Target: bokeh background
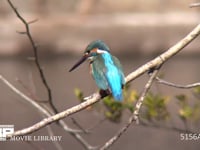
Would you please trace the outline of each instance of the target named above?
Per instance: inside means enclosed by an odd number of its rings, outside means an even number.
[[[137,68],[166,50],[189,33],[200,21],[199,8],[189,8],[189,5],[198,1],[192,0],[177,1],[171,0],[114,0],[61,0],[57,1],[53,0],[13,0],[14,4],[23,17],[28,21],[38,19],[38,21],[30,25],[31,31],[35,41],[39,46],[39,59],[48,82],[52,91],[54,102],[59,111],[64,110],[79,103],[74,93],[74,88],[80,88],[86,96],[98,90],[89,73],[87,62],[74,72],[69,73],[68,70],[82,54],[88,43],[96,39],[102,39],[110,46],[112,54],[119,58],[124,68],[125,75],[133,71]],[[27,94],[31,91],[38,99],[43,100],[47,98],[47,94],[42,84],[35,64],[31,59],[33,52],[30,42],[25,35],[18,34],[17,31],[25,31],[24,27],[9,6],[6,0],[0,0],[0,62],[1,74],[14,85],[22,91]],[[163,149],[161,150],[176,149],[186,150],[191,149],[198,149],[200,145],[198,141],[180,141],[180,132],[177,132],[155,128],[133,125],[128,130],[111,149],[116,150],[127,149],[125,150],[139,149],[143,150],[150,149]],[[176,56],[167,62],[163,67],[161,71],[165,79],[176,83],[185,84],[198,82],[200,73],[199,68],[200,63],[199,42],[199,37]],[[27,127],[43,119],[38,112],[30,105],[25,102],[17,95],[8,89],[6,85],[0,82],[0,92],[1,96],[0,105],[0,124],[15,124],[15,130]],[[91,134],[82,136],[93,145],[101,145],[116,133],[127,121],[130,113],[125,112],[120,123],[113,123],[109,121],[105,121],[99,126],[92,130]],[[190,95],[191,91],[171,88],[160,85],[154,85],[153,90],[162,94],[168,96],[172,99],[168,108],[172,115],[176,127],[185,128],[181,121],[177,116],[177,103],[173,98],[176,94],[187,93]],[[97,123],[104,117],[95,110],[85,110],[81,112],[73,115],[84,128],[88,128]],[[72,136],[53,124],[52,127],[56,135],[63,135],[61,143],[64,149],[84,149]],[[0,149],[36,149],[25,142],[0,142]],[[131,83],[131,88],[140,92],[148,78],[148,75],[144,75]],[[33,142],[42,149],[55,149],[52,143],[48,142]],[[45,127],[32,135],[48,135]],[[65,121],[73,127],[77,127],[72,122],[70,118],[66,118]]]

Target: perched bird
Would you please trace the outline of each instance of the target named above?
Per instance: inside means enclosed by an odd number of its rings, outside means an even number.
[[[70,72],[76,68],[81,64],[87,59],[90,59],[91,73],[97,85],[100,89],[100,90],[107,91],[111,92],[113,96],[116,101],[121,101],[123,100],[122,87],[124,86],[125,82],[124,75],[121,64],[120,63],[118,59],[110,54],[110,50],[108,46],[102,41],[101,40],[98,40],[91,42],[87,47],[82,58],[68,71]]]

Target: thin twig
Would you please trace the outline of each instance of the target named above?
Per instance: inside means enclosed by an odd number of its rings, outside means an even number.
[[[126,78],[126,83],[128,83],[132,81],[146,72],[150,69],[154,67],[159,66],[165,62],[170,58],[176,54],[180,51],[186,46],[200,34],[200,24],[199,24],[184,38],[172,47],[162,54],[151,61],[140,67],[136,70],[128,75]],[[87,101],[82,102],[82,103],[67,109],[53,116],[46,118],[35,124],[29,127],[15,132],[11,135],[10,136],[18,135],[22,135],[31,133],[42,128],[49,124],[73,114],[78,112],[97,102],[101,99],[101,95],[99,93],[95,93],[93,94],[87,98]]]
[[[89,132],[81,126],[79,122],[78,124],[78,122],[75,118],[71,117],[72,122],[81,130],[85,133],[87,134]]]
[[[26,92],[28,96],[29,97],[34,100],[35,100],[39,99],[35,97],[37,96],[30,90],[28,86],[27,86],[18,78],[16,78],[16,81],[21,85],[24,90],[26,90]]]
[[[27,86],[18,78],[16,78],[16,81],[21,85],[24,90],[26,90],[27,95],[33,100],[41,103],[48,103],[48,101],[47,100],[43,100],[39,99],[33,91]],[[34,85],[33,86],[34,88]]]
[[[157,82],[160,84],[162,84],[173,87],[178,88],[186,89],[193,88],[200,86],[200,82],[195,83],[186,85],[174,84],[176,83],[169,82],[159,78],[160,77],[156,77]]]
[[[150,88],[158,72],[158,70],[155,70],[150,77],[150,78],[146,84],[143,91],[136,104],[135,107],[134,111],[128,121],[125,125],[125,126],[121,128],[117,134],[115,135],[103,145],[100,149],[100,150],[104,150],[107,149],[117,141],[123,133],[127,130],[130,125],[134,122],[137,124],[139,124],[139,117],[138,119],[140,109],[141,109],[142,104],[146,96],[146,95]]]
[[[97,128],[98,126],[100,126],[103,122],[106,121],[107,119],[105,116],[103,119],[100,120],[91,126],[86,129],[85,129],[82,126],[80,126],[80,124],[76,120],[72,120],[75,121],[74,123],[77,124],[78,127],[79,127],[84,133],[88,134],[91,133],[93,129]],[[74,119],[74,118],[73,118]],[[77,124],[78,123],[78,124]]]
[[[58,113],[58,111],[53,103],[51,90],[48,84],[43,71],[41,66],[40,65],[38,55],[38,47],[34,41],[30,31],[29,24],[33,23],[37,21],[37,19],[33,20],[34,21],[27,22],[20,14],[10,0],[7,0],[9,4],[19,19],[21,20],[25,27],[26,31],[24,32],[20,32],[18,33],[25,34],[26,34],[30,42],[33,49],[35,59],[35,63],[40,75],[40,77],[42,81],[42,82],[46,89],[48,94],[48,100],[50,105],[54,112],[54,113]]]
[[[89,134],[91,131],[92,130],[96,128],[102,124],[103,122],[107,121],[107,118],[105,117],[103,118],[97,122],[87,129],[86,130]]]
[[[193,3],[189,5],[191,8],[196,7],[200,7],[200,2],[196,3]]]
[[[33,19],[35,20],[32,20],[26,23],[30,24],[29,25],[38,21],[38,19]]]

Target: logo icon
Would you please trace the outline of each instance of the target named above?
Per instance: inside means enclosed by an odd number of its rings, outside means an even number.
[[[14,125],[0,125],[0,141],[6,141],[6,136],[10,134],[14,133]]]

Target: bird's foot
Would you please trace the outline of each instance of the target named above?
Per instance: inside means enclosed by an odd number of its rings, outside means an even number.
[[[101,98],[103,98],[111,94],[111,93],[108,89],[106,90],[102,90],[102,88],[99,92],[99,93],[101,96]]]

